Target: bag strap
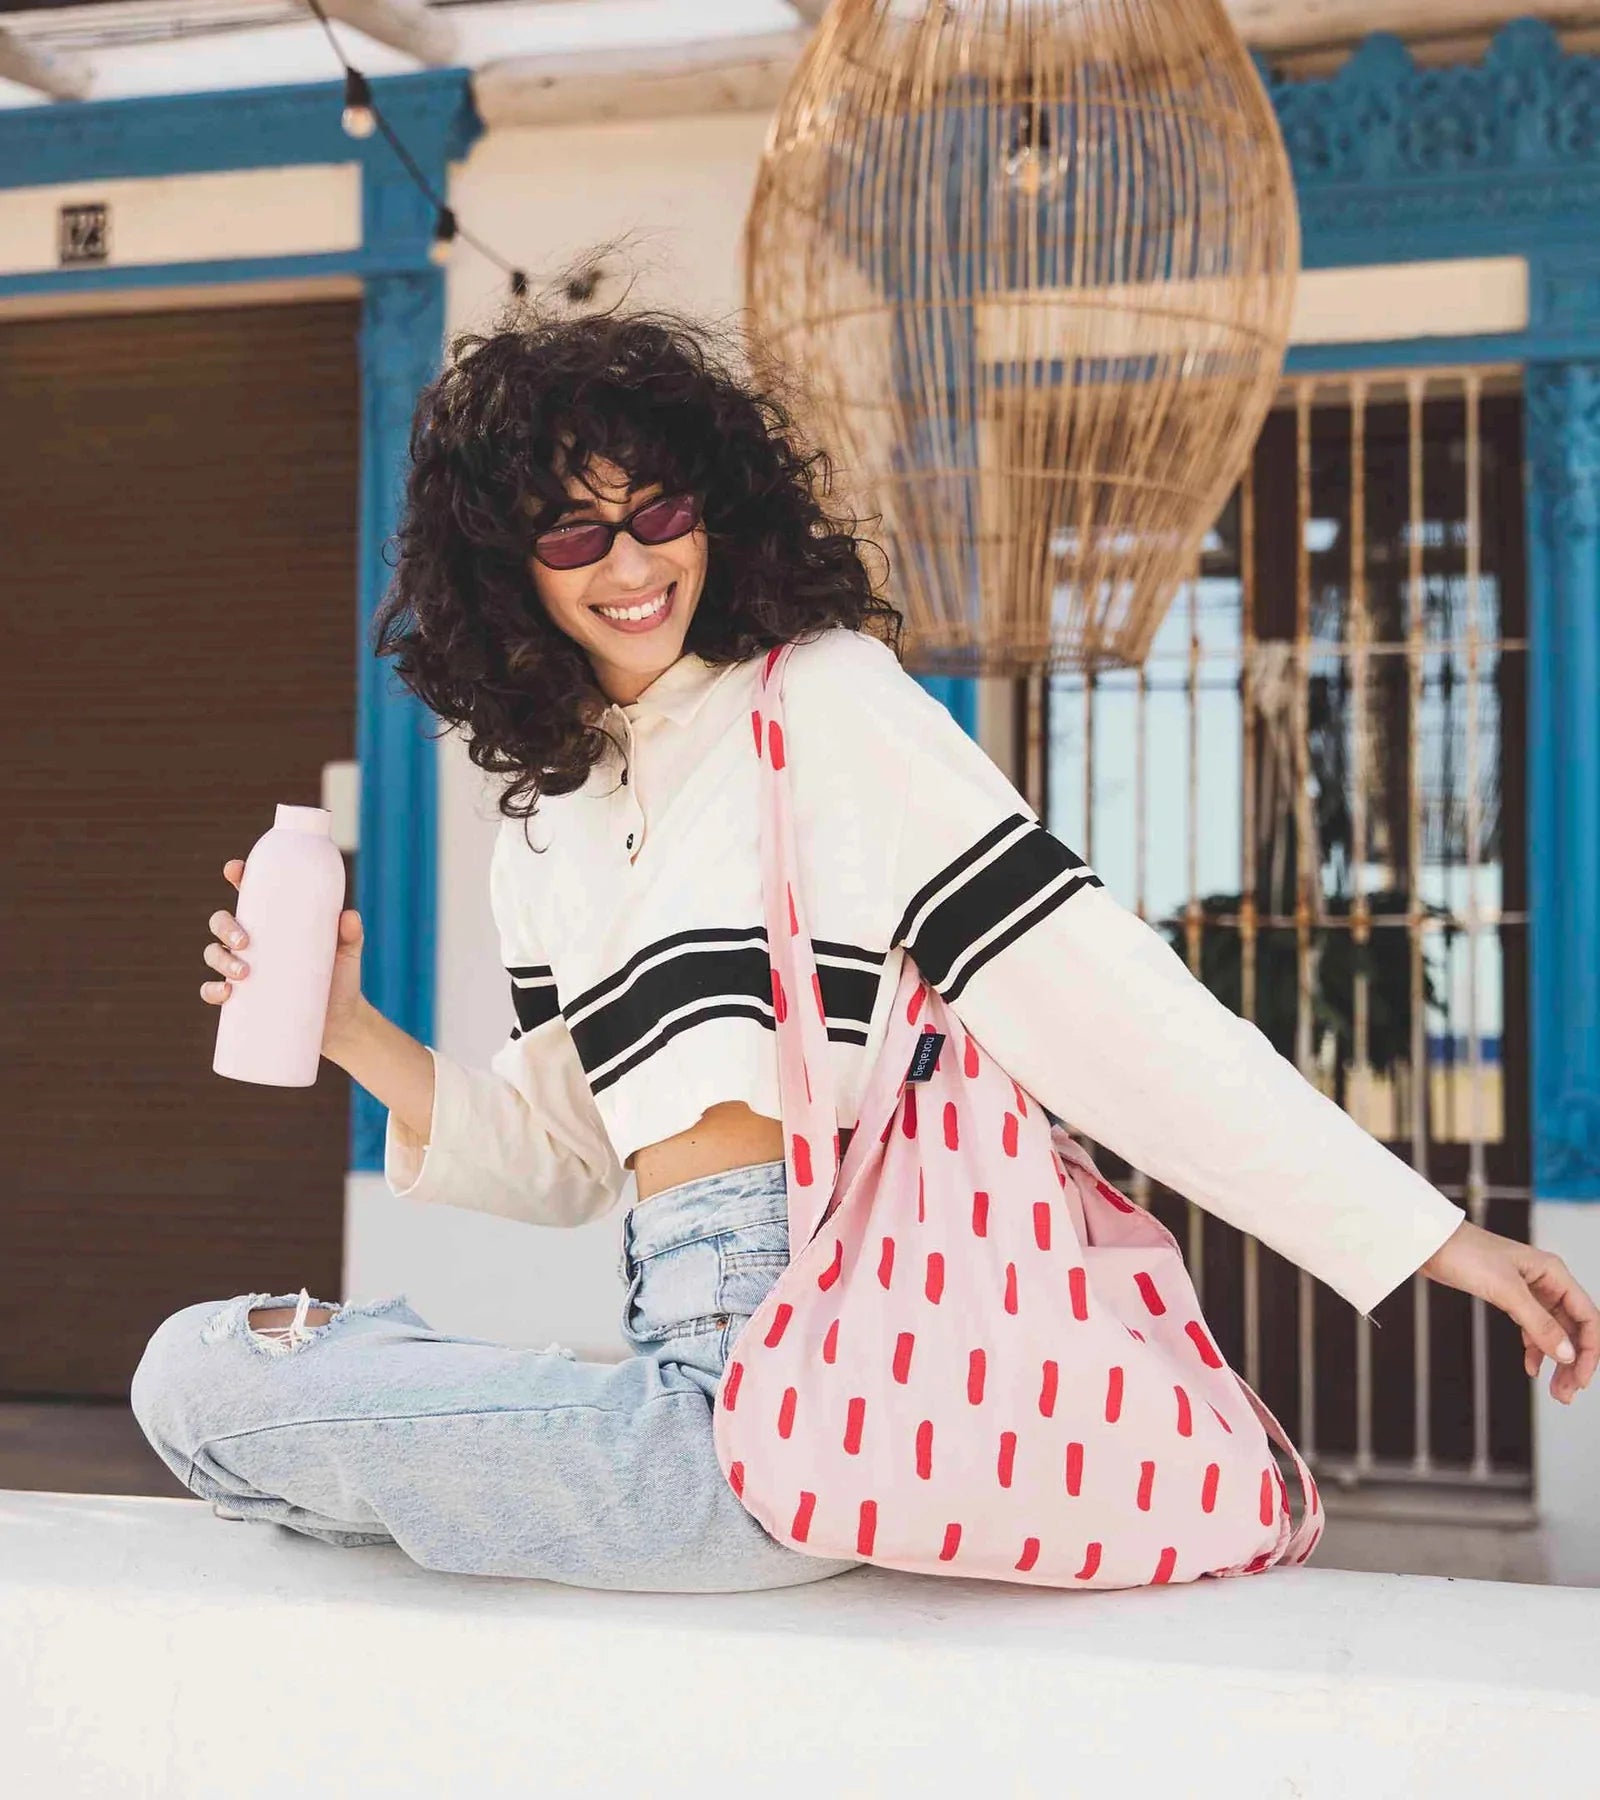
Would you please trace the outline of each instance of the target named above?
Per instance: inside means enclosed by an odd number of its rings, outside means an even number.
[[[1272,1561],[1303,1562],[1309,1556],[1324,1529],[1326,1517],[1321,1508],[1317,1486],[1304,1460],[1275,1417],[1251,1387],[1236,1371],[1231,1371],[1249,1400],[1269,1438],[1292,1457],[1300,1484],[1302,1499],[1301,1521],[1280,1545]],[[1289,1509],[1288,1493],[1279,1476],[1279,1483],[1286,1515]]]

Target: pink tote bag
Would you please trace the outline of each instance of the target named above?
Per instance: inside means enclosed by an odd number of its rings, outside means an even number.
[[[785,1140],[790,1262],[736,1341],[716,1393],[713,1434],[720,1467],[742,1504],[773,1538],[799,1551],[914,1571],[1068,1587],[1119,1588],[1252,1573],[1309,1557],[1323,1526],[1316,1485],[1279,1424],[1216,1350],[1173,1234],[1101,1178],[1090,1156],[991,1058],[905,957],[883,1051],[867,1078],[858,1124],[842,1163],[821,992],[799,886],[780,700],[789,645],[768,654],[752,722],[755,752],[764,765],[763,872]],[[1293,1458],[1304,1500],[1298,1528],[1268,1435]]]

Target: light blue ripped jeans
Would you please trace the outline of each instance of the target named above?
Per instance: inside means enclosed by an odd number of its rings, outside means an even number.
[[[141,1429],[172,1472],[222,1518],[273,1523],[338,1546],[395,1543],[420,1565],[438,1571],[545,1579],[579,1586],[701,1592],[783,1587],[815,1581],[861,1565],[809,1555],[776,1542],[743,1507],[721,1473],[712,1440],[712,1399],[732,1344],[789,1259],[782,1160],[725,1171],[663,1190],[624,1216],[619,1271],[626,1286],[621,1329],[633,1353],[616,1364],[580,1361],[554,1345],[538,1351],[434,1331],[400,1296],[363,1305],[333,1306],[325,1324],[305,1326],[308,1294],[250,1294],[187,1306],[166,1319],[150,1338],[131,1381],[130,1402]],[[268,1336],[247,1324],[252,1309],[297,1304],[297,1320]]]

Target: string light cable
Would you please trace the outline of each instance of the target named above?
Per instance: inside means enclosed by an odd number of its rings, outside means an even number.
[[[417,164],[375,103],[366,76],[346,59],[329,21],[318,0],[306,0],[318,18],[346,75],[341,124],[347,135],[361,140],[370,136],[375,128],[382,132],[415,185],[435,210],[435,232],[429,251],[430,260],[441,266],[449,261],[454,240],[459,236],[509,275],[512,295],[520,297],[527,293],[527,276],[523,270],[512,266],[459,223],[456,213],[434,192]]]

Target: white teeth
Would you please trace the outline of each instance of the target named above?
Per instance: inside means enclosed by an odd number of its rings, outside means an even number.
[[[610,608],[601,606],[593,609],[608,617],[631,621],[640,621],[653,616],[665,609],[670,597],[670,589],[651,605],[624,609]]]

